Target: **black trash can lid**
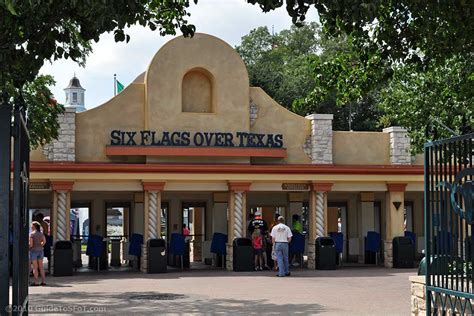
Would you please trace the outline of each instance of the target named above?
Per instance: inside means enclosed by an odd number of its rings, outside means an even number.
[[[163,239],[149,239],[147,242],[147,246],[151,248],[154,247],[166,247],[166,241]]]
[[[399,237],[395,237],[393,240],[394,245],[395,243],[401,245],[405,245],[412,244],[412,239],[408,237],[405,237],[401,236]]]
[[[316,240],[316,244],[322,246],[335,246],[335,242],[334,241],[331,237],[318,237]]]
[[[57,241],[54,246],[54,249],[72,249],[72,243],[69,241]]]
[[[252,242],[251,239],[247,238],[237,238],[233,240],[233,245],[238,247],[243,246],[252,246]]]

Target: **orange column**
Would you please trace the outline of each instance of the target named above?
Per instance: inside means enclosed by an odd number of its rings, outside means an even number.
[[[404,197],[407,184],[405,183],[387,183],[387,190],[386,205],[385,209],[386,213],[386,234],[384,242],[384,265],[387,267],[393,267],[393,238],[401,236],[404,236]]]

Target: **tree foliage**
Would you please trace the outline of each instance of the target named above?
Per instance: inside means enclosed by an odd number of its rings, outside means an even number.
[[[302,25],[301,29],[293,26],[288,30],[283,30],[275,34],[271,34],[267,27],[260,27],[253,30],[247,35],[243,37],[241,44],[235,48],[246,64],[248,69],[250,85],[260,87],[264,90],[278,102],[287,108],[291,108],[293,100],[305,96],[312,87],[314,83],[307,61],[308,56],[314,54],[320,49],[318,33],[320,29],[316,23]]]
[[[294,23],[299,24],[304,20],[309,7],[315,7],[318,11],[324,34],[330,38],[349,37],[350,49],[337,52],[327,60],[314,56],[311,65],[315,79],[315,88],[304,98],[294,105],[299,109],[313,108],[324,103],[328,96],[334,95],[338,105],[351,104],[372,99],[384,113],[380,121],[380,125],[399,124],[407,128],[412,138],[414,151],[421,151],[423,142],[429,139],[426,134],[427,122],[437,122],[458,131],[465,125],[472,127],[474,123],[472,89],[473,70],[472,65],[474,42],[474,23],[472,17],[474,10],[474,1],[438,1],[392,0],[385,1],[301,0],[248,0],[249,3],[258,4],[265,12],[281,6],[286,2],[286,8]],[[448,136],[446,132],[439,132],[438,137]]]
[[[313,23],[304,24],[299,28],[293,26],[289,29],[271,35],[267,27],[260,27],[251,31],[248,35],[244,36],[240,45],[236,47],[247,66],[251,85],[261,87],[273,98],[285,107],[301,115],[313,113],[323,113],[334,114],[333,126],[335,130],[376,130],[378,121],[379,112],[374,105],[373,98],[365,97],[353,102],[340,102],[336,105],[340,93],[348,92],[336,89],[341,74],[330,73],[330,66],[334,65],[341,59],[357,60],[350,54],[355,54],[350,48],[347,37],[329,39],[322,34],[320,25]],[[359,72],[353,74],[354,80],[363,81],[358,76]],[[353,68],[344,70],[348,73]],[[349,127],[349,119],[353,123]],[[341,88],[345,86],[340,83]]]
[[[382,58],[397,62],[402,61],[406,62],[427,63],[434,61],[441,63],[453,56],[474,50],[473,38],[474,22],[472,18],[474,11],[474,1],[430,1],[408,0],[274,0],[246,0],[252,4],[257,4],[265,12],[273,10],[286,4],[286,10],[296,24],[305,21],[308,10],[312,7],[317,9],[325,33],[334,36],[345,34],[354,38],[359,51],[364,52],[379,52]]]
[[[384,126],[399,125],[408,127],[413,147],[417,151],[421,151],[425,141],[434,138],[445,138],[453,136],[451,132],[440,124],[442,124],[451,129],[457,134],[462,134],[464,128],[472,128],[474,124],[474,75],[474,62],[469,58],[458,56],[446,60],[442,65],[432,64],[425,71],[421,72],[412,65],[403,65],[396,68],[392,80],[379,92],[379,104],[385,113],[381,121]],[[429,125],[436,129],[435,135],[426,134]]]
[[[47,0],[27,1],[0,0],[0,90],[9,93],[12,98],[17,98],[22,90],[38,87],[34,82],[40,69],[46,60],[71,59],[83,65],[91,49],[91,41],[97,42],[101,34],[112,31],[116,42],[129,41],[130,37],[125,32],[126,28],[136,24],[148,27],[152,30],[158,30],[161,35],[176,34],[176,29],[180,29],[185,36],[191,36],[196,28],[188,23],[187,18],[190,1],[159,0],[75,1],[51,1]],[[44,118],[32,116],[42,114],[52,118],[43,123],[50,124],[57,118],[57,111],[47,103],[42,103],[40,108],[32,109],[40,104],[36,102],[31,104],[28,113],[30,122],[41,122]],[[51,139],[55,134],[54,130],[57,126],[53,124],[41,129],[41,124],[32,123],[36,129],[34,144],[43,144]],[[39,82],[47,83],[45,78],[39,78]],[[53,134],[43,133],[47,131]]]
[[[64,107],[52,98],[52,93],[49,88],[56,83],[51,75],[40,75],[33,80],[34,81],[26,83],[21,93],[28,107],[28,115],[36,119],[29,121],[30,146],[34,148],[47,143],[58,137],[59,124],[57,118],[64,111]]]

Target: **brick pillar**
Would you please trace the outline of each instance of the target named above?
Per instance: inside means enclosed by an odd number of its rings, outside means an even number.
[[[308,254],[308,269],[315,269],[316,265],[315,262],[316,258],[315,247],[315,241],[317,237],[323,237],[327,235],[327,227],[326,223],[327,213],[327,193],[331,190],[333,183],[317,183],[313,182],[310,186],[309,199],[309,224],[308,231],[309,229]]]
[[[408,137],[407,130],[401,127],[393,126],[395,127],[391,127],[383,129],[383,133],[388,133],[390,137],[390,156],[391,164],[398,165],[411,165],[410,142],[410,138]]]
[[[393,268],[393,238],[395,237],[404,236],[404,194],[407,183],[387,183],[386,214],[386,236],[384,242],[384,265],[389,268]]]
[[[143,182],[144,198],[144,243],[142,246],[142,252],[140,266],[140,271],[147,273],[147,249],[146,244],[149,239],[161,238],[161,193],[165,187],[165,182]]]
[[[76,127],[75,123],[76,109],[73,107],[66,107],[64,113],[58,117],[58,122],[60,126],[59,130],[59,134],[57,139],[48,144],[43,147],[43,152],[45,156],[48,160],[53,161],[75,161],[75,131]]]
[[[305,117],[311,121],[311,156],[313,164],[332,164],[333,162],[332,146],[333,138],[333,132],[332,128],[333,114],[312,114]]]
[[[52,226],[51,228],[51,232],[53,239],[53,243],[60,241],[70,240],[70,215],[71,197],[71,193],[73,186],[74,182],[68,181],[58,181],[56,182],[51,182],[51,186],[53,190],[53,206],[51,222]],[[54,252],[54,245],[52,245],[51,254],[51,268],[54,272],[53,260]]]
[[[226,270],[233,271],[233,248],[232,243],[235,238],[245,237],[246,233],[246,192],[249,191],[251,183],[231,182],[228,184],[230,195],[229,193],[228,212],[228,243],[226,246]]]

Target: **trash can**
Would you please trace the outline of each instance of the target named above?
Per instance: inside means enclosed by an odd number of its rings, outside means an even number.
[[[415,251],[414,249],[414,245],[412,241],[409,237],[395,237],[393,240],[393,268],[413,268],[414,264],[414,255]]]
[[[247,238],[236,238],[233,242],[233,271],[254,271],[254,253],[251,240]]]
[[[54,246],[54,250],[53,257],[54,265],[53,276],[73,276],[73,254],[72,243],[69,241],[57,241]]]
[[[315,244],[316,250],[315,248],[316,260],[316,269],[323,270],[332,270],[336,269],[337,264],[336,259],[337,254],[334,240],[330,237],[320,237],[316,239]]]
[[[161,239],[151,239],[147,241],[147,250],[148,260],[147,269],[147,273],[151,274],[152,273],[163,273],[167,272],[167,261],[166,248],[166,244],[165,240]]]

